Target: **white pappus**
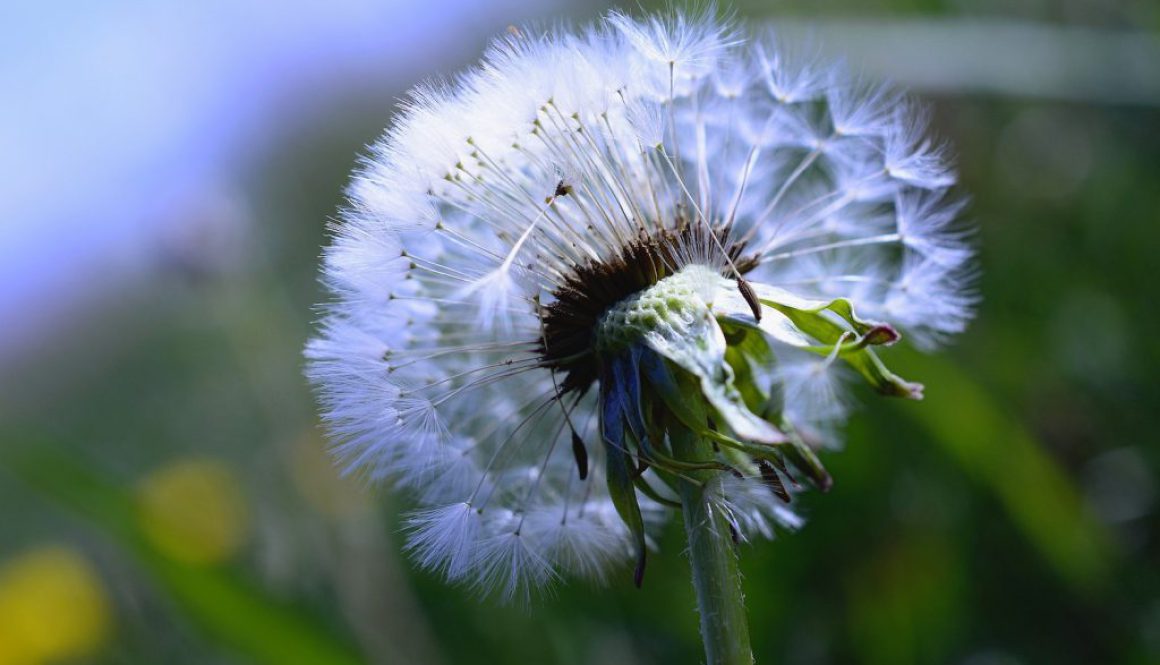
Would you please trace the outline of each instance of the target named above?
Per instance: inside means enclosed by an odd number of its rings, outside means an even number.
[[[515,30],[491,46],[481,64],[451,80],[425,84],[412,92],[389,130],[360,165],[324,262],[324,281],[334,296],[306,353],[337,455],[347,468],[407,489],[419,506],[408,516],[409,550],[421,565],[505,598],[521,598],[562,574],[597,578],[636,555],[640,580],[646,535],[670,514],[671,480],[684,467],[668,458],[660,422],[680,422],[719,443],[719,507],[738,538],[773,535],[773,526],[796,528],[801,520],[786,506],[804,478],[824,487],[830,483],[812,451],[830,442],[848,404],[838,372],[865,379],[882,393],[918,398],[922,388],[890,374],[873,351],[906,335],[928,349],[963,329],[972,312],[972,255],[943,148],[928,137],[924,113],[902,95],[785,48],[773,35],[748,36],[709,15],[672,13],[641,19],[615,13],[585,29]]]

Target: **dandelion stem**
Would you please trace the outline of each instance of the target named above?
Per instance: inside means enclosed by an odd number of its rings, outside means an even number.
[[[697,473],[700,484],[678,478],[677,486],[681,501],[694,587],[699,611],[701,632],[705,648],[707,665],[753,665],[737,552],[729,526],[723,514],[713,506],[713,493],[720,492],[720,471],[701,471]],[[669,433],[674,455],[683,460],[712,460],[711,443],[682,427],[671,427]]]

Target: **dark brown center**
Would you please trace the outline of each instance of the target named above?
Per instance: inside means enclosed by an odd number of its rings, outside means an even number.
[[[595,330],[602,316],[614,305],[628,297],[646,289],[678,271],[688,263],[687,248],[694,246],[716,247],[715,241],[707,237],[697,238],[698,233],[706,235],[704,230],[684,222],[672,227],[651,235],[640,234],[613,256],[601,261],[592,260],[575,266],[562,284],[552,294],[553,300],[541,308],[542,332],[539,351],[542,365],[564,376],[559,386],[562,393],[586,391],[599,377],[599,364],[595,355]],[[744,256],[745,243],[731,243],[725,238],[729,235],[719,230],[715,233],[721,239],[732,262],[743,275],[757,265],[756,257]]]

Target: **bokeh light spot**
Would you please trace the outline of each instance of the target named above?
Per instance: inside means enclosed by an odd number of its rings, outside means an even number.
[[[28,551],[0,564],[0,665],[39,665],[75,659],[91,655],[105,643],[111,631],[112,617],[106,592],[99,578],[88,562],[76,552],[62,546],[45,546]]]
[[[138,494],[138,513],[142,529],[151,543],[165,554],[185,563],[198,564],[215,564],[224,562],[237,552],[246,537],[249,522],[244,497],[238,480],[233,471],[222,462],[208,459],[190,459],[176,462],[149,475],[141,484]]]

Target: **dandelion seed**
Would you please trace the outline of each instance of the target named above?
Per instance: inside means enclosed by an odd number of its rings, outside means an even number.
[[[448,84],[419,87],[404,104],[399,119],[372,150],[349,188],[350,203],[325,254],[324,280],[334,296],[306,356],[342,464],[408,490],[418,504],[407,520],[410,551],[422,566],[504,599],[522,599],[564,575],[604,579],[636,560],[641,575],[651,534],[696,487],[715,530],[743,540],[802,525],[791,503],[808,482],[827,489],[830,479],[813,450],[832,441],[847,409],[847,379],[860,377],[882,394],[919,398],[922,388],[889,372],[876,351],[906,335],[928,349],[963,329],[972,314],[972,254],[943,146],[928,136],[924,113],[892,89],[868,84],[767,37],[748,38],[705,13],[636,19],[616,12],[600,24],[574,33],[513,28],[489,49],[483,63]]]

